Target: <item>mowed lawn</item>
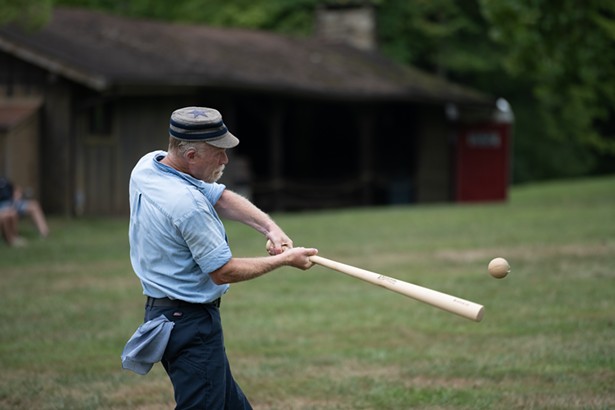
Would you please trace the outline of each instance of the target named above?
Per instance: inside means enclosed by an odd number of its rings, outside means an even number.
[[[479,324],[319,266],[305,272],[285,268],[253,281],[233,285],[221,304],[227,348],[234,374],[256,409],[615,409],[615,177],[608,177],[514,187],[509,201],[501,204],[408,206],[273,215],[299,245],[318,247],[320,255],[467,299],[485,305],[484,320]],[[126,219],[51,219],[52,237],[39,241],[31,224],[25,221],[22,228],[30,246],[14,250],[0,245],[0,409],[171,409],[174,405],[171,386],[160,364],[144,377],[121,369],[120,355],[125,342],[142,321],[144,298],[129,263]],[[243,226],[229,222],[228,233],[235,257],[264,255],[265,238]],[[488,276],[486,266],[496,255],[509,259],[512,273],[501,281]]]

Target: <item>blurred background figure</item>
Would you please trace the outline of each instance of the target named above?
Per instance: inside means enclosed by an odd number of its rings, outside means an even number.
[[[18,213],[13,209],[8,207],[0,209],[0,231],[3,238],[9,246],[21,247],[26,245],[26,241],[22,238],[18,236]]]
[[[8,179],[0,176],[0,211],[13,210],[19,217],[28,216],[32,219],[41,237],[46,238],[49,233],[48,225],[42,208],[37,200],[24,197],[22,189],[18,186],[14,186]],[[9,214],[8,218],[12,218]]]

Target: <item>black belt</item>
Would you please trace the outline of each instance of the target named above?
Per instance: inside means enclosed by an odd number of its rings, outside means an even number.
[[[191,303],[183,301],[166,298],[157,298],[147,297],[146,303],[146,307],[175,307],[198,306],[204,306],[211,305],[216,307],[220,307],[221,297],[211,302],[207,303],[197,304],[199,303]]]

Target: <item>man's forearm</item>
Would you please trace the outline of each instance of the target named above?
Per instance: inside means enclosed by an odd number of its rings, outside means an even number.
[[[266,235],[274,229],[280,229],[270,217],[247,199],[229,190],[225,190],[215,206],[216,210],[221,217],[243,223]]]
[[[286,264],[282,255],[251,258],[233,258],[224,266],[210,274],[214,282],[218,285],[245,281],[253,279],[263,275]]]
[[[210,273],[212,280],[217,284],[222,284],[240,282],[256,278],[282,266],[290,266],[304,270],[309,269],[313,264],[310,258],[318,253],[317,249],[300,247],[285,250],[283,253],[273,256],[252,258],[233,258],[227,263],[215,271]]]

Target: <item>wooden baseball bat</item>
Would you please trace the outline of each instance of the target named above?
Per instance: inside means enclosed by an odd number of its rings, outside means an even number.
[[[482,305],[440,292],[366,270],[318,256],[311,256],[310,260],[314,263],[348,275],[365,281],[374,285],[383,287],[389,290],[441,309],[448,312],[453,313],[468,319],[478,322],[482,320],[484,309]]]

